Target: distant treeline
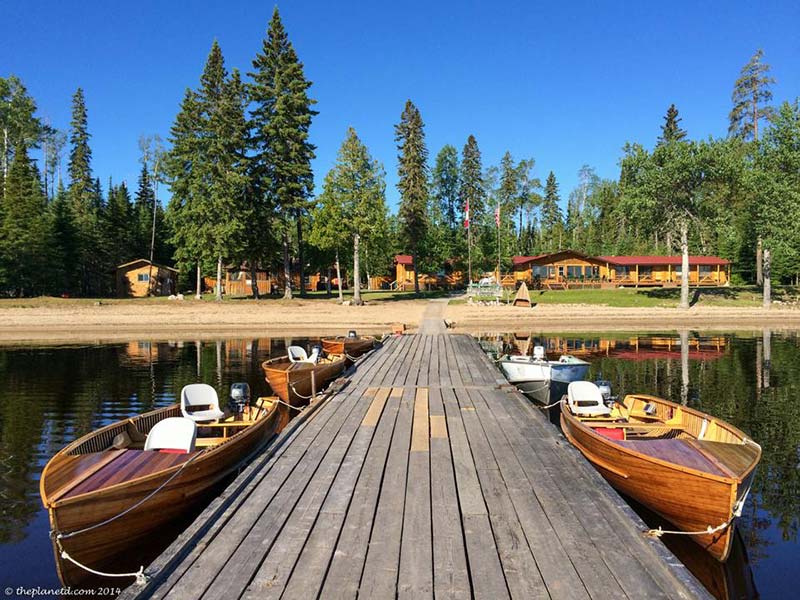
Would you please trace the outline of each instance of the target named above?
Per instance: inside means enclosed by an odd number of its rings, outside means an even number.
[[[113,295],[114,266],[140,257],[181,267],[181,290],[195,289],[201,275],[220,274],[225,265],[267,268],[289,282],[293,271],[325,271],[339,263],[350,280],[389,273],[395,253],[413,254],[418,272],[437,273],[445,268],[466,271],[470,260],[473,279],[499,265],[506,271],[513,255],[530,255],[570,248],[592,254],[674,254],[684,248],[693,254],[715,254],[731,260],[739,281],[756,281],[758,247],[771,250],[773,279],[795,283],[800,273],[800,102],[772,106],[770,69],[758,50],[734,83],[727,138],[690,140],[675,105],[669,106],[652,150],[639,143],[624,144],[618,180],[600,179],[589,165],[579,169],[579,185],[568,194],[565,215],[555,173],[540,181],[532,158],[516,159],[507,151],[498,165],[484,167],[477,139],[470,135],[461,150],[446,144],[430,165],[421,112],[408,100],[395,128],[400,199],[396,216],[386,206],[384,169],[350,128],[316,198],[311,165],[315,150],[307,135],[315,112],[308,81],[276,9],[246,81],[237,69],[227,71],[220,46],[214,41],[196,89],[187,89],[164,150],[158,135],[141,138],[141,173],[134,193],[122,182],[109,181],[105,187],[92,175],[90,139],[84,95],[80,88],[73,97],[71,122],[66,133],[40,120],[34,100],[17,77],[0,78],[0,126],[2,133],[0,216],[0,295]],[[172,196],[165,211],[156,200],[157,184],[168,186]],[[66,174],[61,168],[67,150]]]

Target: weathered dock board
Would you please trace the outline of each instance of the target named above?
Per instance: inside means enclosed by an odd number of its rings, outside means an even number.
[[[145,588],[129,587],[122,597],[231,599],[292,598],[684,598],[705,597],[707,593],[659,542],[642,537],[643,524],[534,406],[508,386],[472,337],[438,332],[434,335],[416,334],[391,339],[359,363],[349,385],[283,433],[270,450],[254,462],[148,570],[151,579]]]

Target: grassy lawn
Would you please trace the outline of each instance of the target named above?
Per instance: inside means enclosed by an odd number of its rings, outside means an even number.
[[[538,304],[577,304],[604,305],[612,307],[676,307],[680,299],[680,288],[663,289],[659,288],[640,289],[632,288],[618,288],[616,289],[534,290],[530,292],[531,302]],[[753,285],[739,287],[690,289],[690,304],[700,306],[719,306],[756,307],[761,306],[762,300],[761,290]],[[786,286],[773,289],[773,300],[798,301],[798,289]],[[507,293],[503,300],[513,299],[514,293]],[[457,299],[450,303],[466,303],[465,299]],[[494,300],[494,297],[481,298],[477,300]]]

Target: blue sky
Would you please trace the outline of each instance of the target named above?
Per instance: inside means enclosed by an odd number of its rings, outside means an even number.
[[[542,179],[553,169],[565,199],[577,181],[577,171],[584,163],[595,167],[601,177],[616,178],[622,145],[629,140],[652,146],[669,103],[676,103],[691,138],[725,135],[733,81],[754,51],[761,46],[778,82],[773,89],[776,102],[800,97],[800,2],[632,2],[603,4],[594,2],[428,2],[281,2],[279,6],[286,27],[305,68],[319,112],[310,135],[318,148],[314,168],[318,187],[331,165],[348,126],[352,125],[387,171],[387,195],[392,206],[397,202],[394,128],[407,98],[411,98],[422,111],[431,159],[448,142],[461,150],[469,134],[475,134],[487,165],[498,163],[504,152],[536,160],[535,174]],[[20,75],[39,104],[40,114],[60,129],[68,127],[71,96],[79,85],[86,90],[94,172],[106,186],[109,176],[134,188],[138,170],[138,136],[157,133],[166,138],[186,86],[196,87],[212,41],[218,38],[228,66],[247,72],[263,38],[274,4],[262,2],[211,1],[67,2],[0,0],[5,30],[0,38],[0,76]]]

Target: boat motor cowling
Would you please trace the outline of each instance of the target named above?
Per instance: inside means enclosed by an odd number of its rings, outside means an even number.
[[[539,345],[535,346],[534,345],[533,354],[533,358],[536,360],[545,360],[545,350],[543,346],[537,346]]]
[[[354,339],[358,337],[356,330],[349,330],[347,336],[350,339]]]
[[[245,382],[238,382],[231,385],[229,402],[228,404],[230,411],[240,416],[244,411],[245,407],[249,406],[251,393],[249,384]]]

